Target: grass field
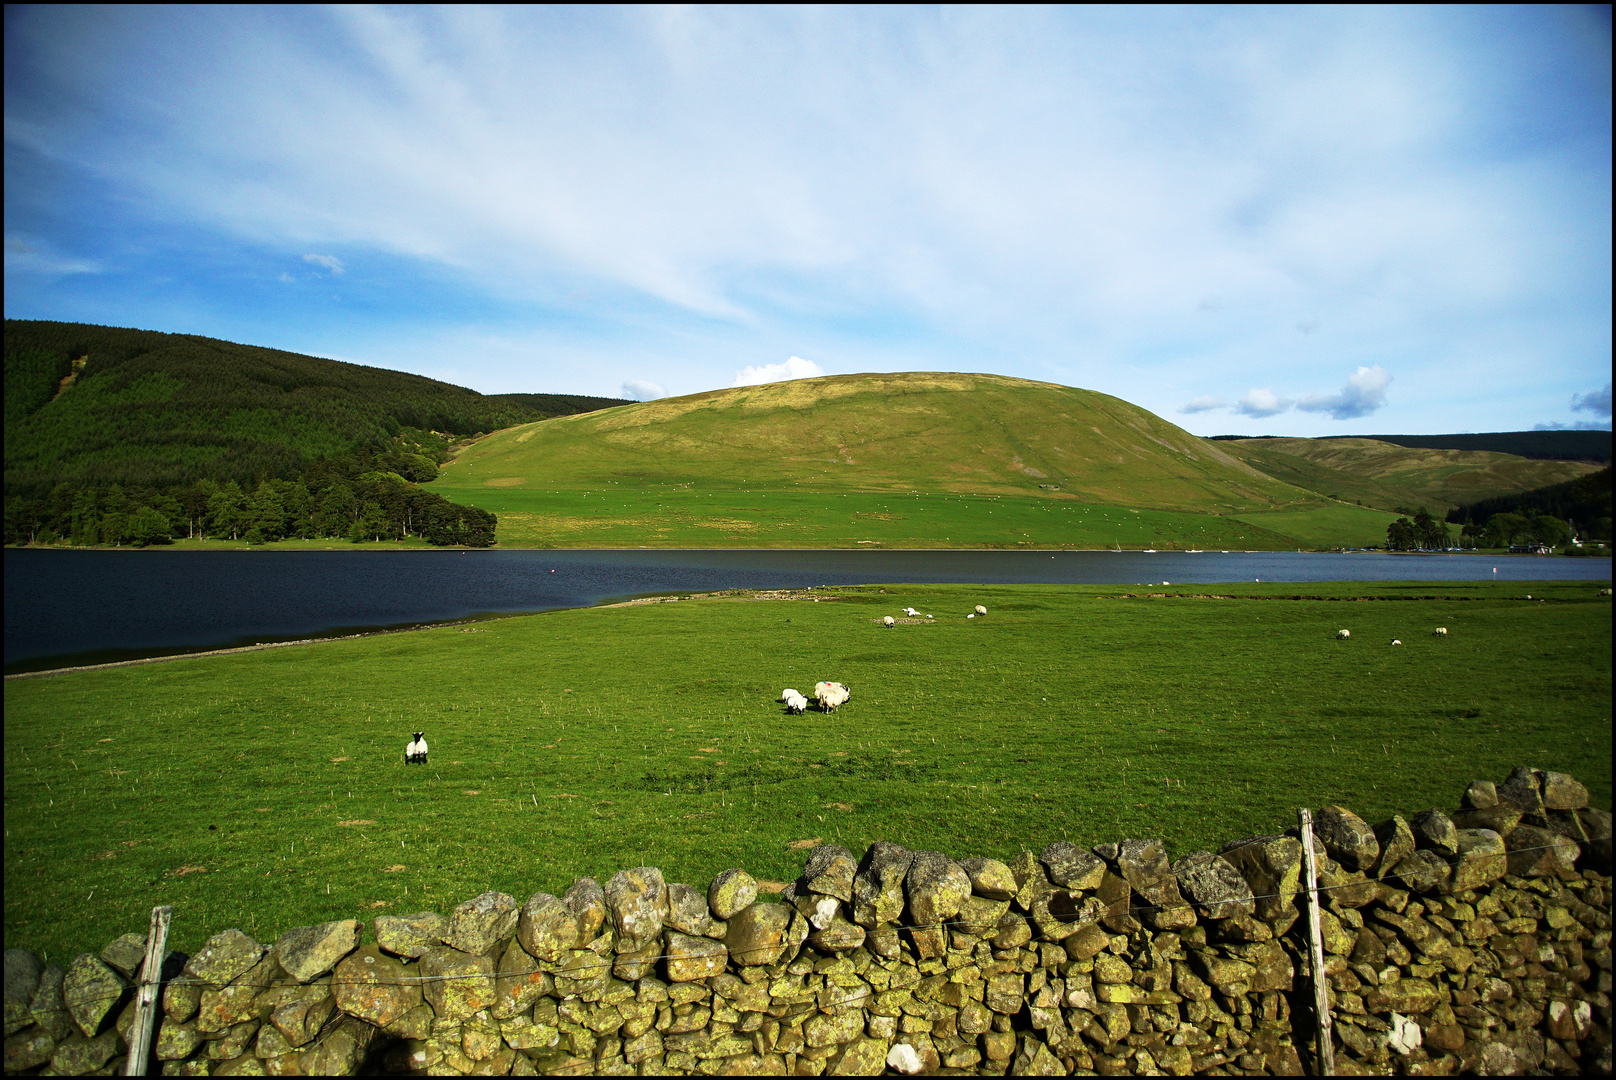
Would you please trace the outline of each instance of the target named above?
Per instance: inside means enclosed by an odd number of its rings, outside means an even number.
[[[1393,515],[1335,503],[1307,509],[1230,516],[1084,503],[1072,499],[937,493],[885,493],[604,484],[593,490],[536,490],[529,488],[458,487],[441,480],[432,489],[454,500],[498,514],[498,544],[508,547],[712,547],[1073,548],[1278,550],[1382,544]]]
[[[29,945],[62,960],[144,926],[152,904],[175,904],[174,947],[194,952],[207,934],[232,925],[261,936],[328,919],[447,908],[490,887],[519,897],[648,862],[675,879],[700,884],[730,865],[782,882],[800,870],[804,844],[821,837],[860,851],[872,840],[999,858],[1064,837],[1087,845],[1128,836],[1164,836],[1174,857],[1252,832],[1288,828],[1298,806],[1342,802],[1371,819],[1453,803],[1472,777],[1500,779],[1518,763],[1573,773],[1605,808],[1611,799],[1611,606],[1593,583],[1196,586],[1149,598],[1098,586],[860,586],[763,601],[746,594],[551,613],[386,636],[5,682],[5,946]],[[821,677],[849,682],[853,699],[833,716],[786,717],[775,700],[783,686],[807,690]],[[414,729],[429,732],[431,766],[405,767],[402,748]],[[909,604],[937,618],[884,630],[877,621]]]

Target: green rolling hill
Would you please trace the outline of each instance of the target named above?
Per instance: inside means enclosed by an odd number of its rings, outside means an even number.
[[[389,445],[403,428],[471,435],[533,420],[622,403],[617,399],[531,394],[489,396],[420,376],[197,336],[59,322],[7,320],[5,327],[5,494],[45,492],[56,484],[173,487],[204,479],[244,482],[295,475],[305,460]]]
[[[1366,437],[1332,437],[1324,438],[1260,438],[1216,441],[1219,446],[1267,474],[1333,497],[1388,511],[1400,506],[1428,508],[1437,517],[1458,506],[1575,480],[1602,467],[1590,461],[1535,459],[1495,451],[1409,446]]]
[[[836,376],[706,392],[518,426],[482,438],[447,465],[429,489],[500,515],[502,543],[578,545],[916,546],[1287,547],[1369,543],[1383,538],[1388,516],[1293,485],[1126,401],[1088,390],[988,374],[899,373]],[[1117,507],[1145,516],[1118,522]]]

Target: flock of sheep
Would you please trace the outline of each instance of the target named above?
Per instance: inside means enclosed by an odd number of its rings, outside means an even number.
[[[850,698],[850,687],[840,682],[820,681],[814,686],[813,699],[823,712],[832,712]],[[810,700],[792,687],[782,691],[780,700],[784,702],[789,713],[799,715],[806,711]]]
[[[1344,629],[1340,629],[1335,636],[1337,640],[1345,640],[1350,638],[1351,634],[1350,630]],[[1437,627],[1432,632],[1432,636],[1446,637],[1449,633],[1447,627]],[[1398,639],[1393,639],[1390,644],[1395,646],[1399,646],[1403,643]]]

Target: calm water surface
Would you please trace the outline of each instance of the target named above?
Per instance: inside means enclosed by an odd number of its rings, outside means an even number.
[[[90,551],[13,549],[5,552],[5,663],[8,671],[120,659],[460,619],[480,615],[576,607],[646,593],[873,583],[1049,583],[1134,585],[1166,580],[1178,584],[1250,581],[1301,582],[1372,580],[1603,580],[1611,577],[1611,559],[1426,555],[1178,552],[645,550],[629,551],[370,551],[300,552]]]

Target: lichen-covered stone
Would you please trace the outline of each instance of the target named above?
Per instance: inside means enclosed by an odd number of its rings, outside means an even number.
[[[606,905],[618,938],[618,949],[640,950],[661,936],[668,909],[667,887],[660,870],[654,867],[639,867],[617,872],[608,882],[604,891]]]
[[[281,968],[299,982],[304,984],[331,970],[339,960],[357,947],[361,936],[360,922],[349,919],[289,930],[277,939],[274,949]]]
[[[53,962],[40,971],[37,987],[29,1003],[29,1011],[33,1020],[55,1040],[60,1041],[68,1036],[72,1025],[62,993],[66,970],[59,964]]]
[[[935,926],[956,915],[971,892],[970,880],[963,869],[942,853],[931,851],[916,851],[904,880],[904,891],[912,924],[921,927]]]
[[[835,844],[820,844],[811,851],[802,874],[802,883],[811,892],[834,897],[844,902],[851,903],[853,881],[858,865],[851,852],[843,846]]]
[[[1045,869],[1050,883],[1069,890],[1092,890],[1098,888],[1106,868],[1105,863],[1093,854],[1068,841],[1054,841],[1045,847],[1039,857],[1039,861]]]
[[[1462,796],[1461,805],[1466,808],[1479,809],[1489,808],[1497,805],[1498,799],[1496,786],[1492,781],[1482,780],[1473,780]]]
[[[1142,925],[1134,915],[1136,901],[1131,888],[1126,880],[1108,869],[1104,875],[1096,895],[1100,903],[1100,923],[1114,933],[1130,934],[1140,929]]]
[[[1271,922],[1292,912],[1300,875],[1302,851],[1300,841],[1293,837],[1281,835],[1265,835],[1245,838],[1225,844],[1219,853],[1233,865],[1247,881],[1255,899],[1255,914],[1257,918]]]
[[[670,930],[667,937],[665,969],[668,980],[675,983],[692,982],[724,973],[728,959],[728,951],[724,943],[701,936],[695,936]]]
[[[383,953],[377,945],[365,945],[350,953],[334,967],[332,991],[337,1007],[347,1014],[357,1017],[384,1028],[423,1002],[423,991],[417,972],[407,967],[399,959]]]
[[[913,853],[901,846],[883,841],[876,841],[867,850],[855,874],[853,889],[853,920],[869,930],[897,921],[904,910],[904,883],[913,859]]]
[[[1519,824],[1524,813],[1518,807],[1507,801],[1483,808],[1461,810],[1450,816],[1457,829],[1488,829],[1506,838]]]
[[[838,916],[825,925],[814,930],[807,938],[807,942],[821,952],[848,952],[861,946],[865,941],[867,933],[863,928]]]
[[[719,920],[727,920],[754,902],[757,896],[757,883],[753,876],[740,868],[729,868],[715,876],[709,886],[707,900],[712,916]]]
[[[135,978],[143,962],[146,943],[146,936],[127,932],[107,945],[100,953],[100,959],[109,966],[127,978]]]
[[[1181,889],[1201,917],[1215,920],[1254,913],[1255,905],[1251,887],[1236,867],[1224,857],[1201,851],[1188,854],[1172,865],[1172,871]]]
[[[200,980],[215,989],[220,989],[257,964],[266,948],[235,927],[214,935],[204,944],[203,948],[185,964],[184,974]]]
[[[516,939],[527,953],[538,960],[554,962],[566,952],[579,944],[579,917],[577,912],[554,896],[542,892],[533,894],[520,911],[515,930]]]
[[[92,1038],[100,1032],[106,1019],[121,1007],[123,996],[130,984],[93,954],[81,952],[70,965],[64,977],[63,992],[71,1021],[86,1038]]]
[[[52,1059],[57,1043],[51,1034],[37,1027],[16,1032],[4,1039],[4,1071],[8,1074],[15,1074],[45,1064]]]
[[[1451,870],[1448,862],[1433,850],[1421,849],[1401,861],[1392,872],[1392,876],[1399,880],[1408,890],[1424,894],[1436,892],[1446,888],[1451,877]]]
[[[728,920],[726,936],[724,941],[729,953],[738,964],[745,966],[763,966],[775,963],[785,950],[794,911],[782,904],[755,902]]]
[[[1502,799],[1507,799],[1528,814],[1542,814],[1545,810],[1537,771],[1525,766],[1517,766],[1509,775],[1504,782],[1497,787],[1497,795]]]
[[[164,1013],[169,1019],[179,1022],[190,1020],[196,1015],[199,1006],[202,990],[202,984],[182,979],[169,982],[164,988],[162,998]]]
[[[1116,863],[1119,872],[1145,903],[1137,915],[1147,925],[1158,931],[1182,929],[1195,924],[1196,917],[1191,905],[1186,904],[1173,875],[1161,839],[1125,839],[1119,846]]]
[[[980,894],[973,894],[965,899],[954,921],[954,925],[964,933],[979,937],[988,937],[997,932],[998,923],[1010,909],[1009,899],[995,900]]]
[[[556,970],[552,972],[558,997],[580,996],[602,989],[609,983],[613,961],[604,958],[588,948],[569,950],[557,963]]]
[[[1019,888],[1009,867],[1004,863],[994,859],[981,857],[972,857],[958,861],[970,881],[973,895],[995,901],[1012,900]]]
[[[1567,774],[1550,771],[1545,771],[1537,773],[1543,805],[1550,810],[1573,810],[1588,806],[1588,793],[1586,787]]]
[[[79,1076],[88,1074],[102,1068],[116,1055],[118,1048],[118,1036],[115,1030],[109,1029],[91,1039],[75,1034],[56,1045],[51,1058],[50,1069],[55,1075]]]
[[[448,929],[443,936],[443,943],[461,952],[481,956],[490,956],[514,931],[520,915],[520,906],[513,896],[498,891],[490,890],[460,904],[450,913]]]
[[[15,948],[4,950],[4,1032],[7,1037],[34,1022],[29,1004],[37,990],[43,966],[38,956],[28,949]]]
[[[615,956],[612,968],[613,976],[626,982],[635,982],[652,974],[664,951],[664,935],[660,934],[649,942],[637,949],[619,948]]]
[[[1381,849],[1373,874],[1378,880],[1384,880],[1399,863],[1414,853],[1418,846],[1406,820],[1400,815],[1395,815],[1390,819],[1375,825],[1375,833]]]
[[[1551,830],[1523,824],[1514,830],[1503,841],[1501,846],[1507,847],[1507,872],[1519,877],[1538,877],[1547,876],[1568,877],[1573,874],[1580,850],[1576,842]],[[1457,868],[1454,889],[1476,887],[1472,885],[1461,886],[1457,882]],[[1502,871],[1494,876],[1502,877]]]
[[[494,1004],[494,960],[487,955],[466,953],[445,945],[429,949],[421,958],[418,966],[420,976],[425,979],[423,994],[439,1019],[462,1020]]]
[[[1408,823],[1415,838],[1417,849],[1429,849],[1445,857],[1451,857],[1457,853],[1457,828],[1449,817],[1443,811],[1432,808],[1415,814]]]
[[[401,916],[379,916],[373,920],[373,930],[378,945],[387,952],[411,959],[418,958],[428,949],[440,944],[449,928],[449,920],[437,912],[419,912]]]
[[[578,941],[580,946],[587,945],[597,937],[609,916],[602,887],[592,878],[580,878],[575,880],[561,899],[578,917],[579,930]]]
[[[373,1042],[381,1036],[379,1030],[370,1025],[350,1018],[333,1025],[321,1035],[320,1039],[305,1054],[302,1065],[306,1075],[351,1075],[355,1073]],[[425,954],[423,961],[442,950],[442,946]]]
[[[1314,818],[1313,830],[1329,856],[1350,871],[1369,871],[1375,864],[1379,855],[1379,843],[1372,828],[1363,819],[1344,807],[1332,805],[1321,809]]]
[[[682,933],[694,935],[705,935],[713,924],[706,897],[701,891],[683,883],[669,883],[668,888],[668,912],[666,918],[666,926]]]
[[[827,1075],[838,1076],[862,1076],[879,1075],[883,1070],[888,1052],[888,1045],[885,1041],[865,1037],[852,1039],[831,1060]]]
[[[291,997],[273,1008],[269,1020],[292,1047],[302,1047],[316,1037],[336,1010],[336,1004],[332,993],[329,979],[322,979],[300,988]]]

